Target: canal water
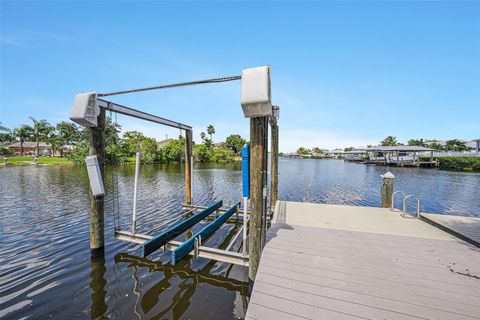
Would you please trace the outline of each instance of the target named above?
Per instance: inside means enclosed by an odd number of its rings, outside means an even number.
[[[0,319],[86,319],[242,319],[248,303],[246,269],[202,259],[186,259],[174,266],[168,264],[169,255],[161,252],[153,254],[149,260],[140,258],[139,245],[116,241],[113,236],[115,223],[127,230],[131,224],[131,214],[134,165],[108,167],[106,173],[106,251],[105,261],[90,262],[89,254],[88,181],[85,168],[54,166],[9,167],[0,169],[0,228],[1,238],[0,261]],[[472,216],[480,216],[480,174],[451,172],[411,168],[391,168],[362,165],[335,160],[280,159],[279,196],[283,200],[368,206],[379,206],[381,175],[389,170],[396,176],[395,189],[420,196],[422,211]],[[182,218],[180,205],[184,198],[184,187],[182,169],[179,165],[142,165],[140,173],[138,208],[139,230],[146,232],[159,225],[169,226]],[[241,169],[239,163],[227,164],[196,164],[194,174],[194,203],[206,205],[221,198],[229,206],[241,200]],[[204,244],[210,246],[225,248],[240,226],[233,224],[226,224]]]

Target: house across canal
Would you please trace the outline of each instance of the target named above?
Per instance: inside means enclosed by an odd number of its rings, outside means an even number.
[[[421,146],[377,146],[366,149],[370,156],[369,156],[366,163],[400,166],[433,166],[437,163],[433,157],[434,149]]]

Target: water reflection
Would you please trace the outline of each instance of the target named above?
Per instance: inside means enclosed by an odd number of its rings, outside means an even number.
[[[99,257],[95,259],[91,259],[90,266],[90,279],[91,277],[90,287],[92,291],[91,296],[92,303],[91,304],[91,319],[106,319],[107,306],[105,298],[106,298],[106,292],[105,287],[107,282],[104,277],[106,271],[105,262],[104,258]]]
[[[248,283],[218,274],[212,274],[212,270],[217,262],[211,260],[199,270],[193,270],[188,259],[182,261],[176,265],[164,264],[158,261],[154,261],[125,253],[120,253],[115,256],[115,264],[126,263],[128,268],[134,268],[134,292],[138,295],[138,299],[134,309],[142,312],[142,315],[138,314],[139,318],[146,316],[151,319],[158,319],[162,318],[175,319],[181,319],[187,310],[191,307],[190,313],[200,315],[205,306],[203,306],[199,303],[191,304],[193,296],[199,291],[200,287],[209,287],[220,288],[230,292],[237,293],[241,295],[243,302],[243,306],[247,306],[247,295]],[[142,293],[142,287],[146,283],[140,283],[137,273],[137,268],[147,268],[149,273],[154,273],[158,272],[163,275],[162,279],[152,285]],[[242,308],[241,313],[247,311]]]
[[[133,290],[135,302],[133,309],[137,318],[164,319],[177,319],[188,318],[192,314],[194,319],[200,315],[209,315],[210,319],[216,318],[221,319],[232,313],[241,319],[246,312],[248,288],[246,268],[234,266],[205,259],[186,258],[173,265],[169,264],[170,251],[159,254],[155,260],[148,259],[125,253],[115,254],[115,264],[122,268],[126,263],[126,268],[132,270]],[[205,240],[204,244],[213,247],[226,248],[240,227],[240,223],[236,222],[229,227],[225,227]],[[215,309],[222,310],[222,306],[224,310],[216,314]],[[234,303],[239,296],[241,303]],[[180,236],[179,240],[183,240],[184,236]],[[201,302],[202,298],[209,301]]]

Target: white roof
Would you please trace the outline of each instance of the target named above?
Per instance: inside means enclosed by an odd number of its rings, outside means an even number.
[[[395,151],[432,151],[435,149],[428,148],[421,146],[376,146],[369,148],[368,151],[378,151],[382,152]]]

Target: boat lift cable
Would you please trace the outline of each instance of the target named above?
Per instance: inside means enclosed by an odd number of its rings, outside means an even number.
[[[117,95],[131,93],[147,91],[155,90],[159,89],[172,88],[176,87],[189,86],[201,84],[215,83],[226,82],[232,81],[241,80],[241,76],[229,76],[227,77],[216,78],[210,79],[193,81],[162,85],[126,90],[110,92],[108,93],[98,93],[98,97],[101,97]]]

